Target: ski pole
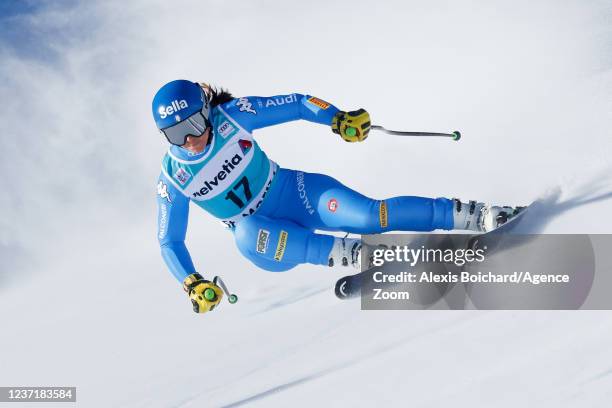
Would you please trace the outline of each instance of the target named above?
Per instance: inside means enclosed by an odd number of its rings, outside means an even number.
[[[451,133],[422,132],[402,131],[393,130],[389,130],[381,126],[376,125],[372,125],[370,129],[381,131],[385,133],[400,136],[407,136],[426,137],[424,136],[433,137],[449,137],[456,141],[460,140],[461,134],[458,130]]]
[[[213,279],[213,283],[221,288],[226,295],[228,300],[230,304],[235,304],[238,300],[238,299],[237,295],[233,294],[230,293],[227,287],[224,282],[221,278],[220,276],[215,276]]]

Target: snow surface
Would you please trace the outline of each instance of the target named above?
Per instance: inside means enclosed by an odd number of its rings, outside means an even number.
[[[269,0],[253,2],[150,1],[60,2],[2,10],[0,101],[2,191],[0,205],[0,385],[77,385],[79,407],[357,406],[608,407],[612,398],[612,314],[607,311],[361,311],[358,301],[342,302],[333,297],[332,286],[343,270],[306,266],[281,274],[261,272],[238,254],[230,235],[218,223],[194,208],[187,241],[197,267],[207,276],[220,274],[241,300],[204,316],[192,314],[187,298],[161,261],[155,236],[155,183],[165,146],[150,117],[150,99],[159,85],[178,76],[225,86],[238,95],[267,95],[308,91],[347,109],[366,107],[377,124],[406,130],[463,131],[462,141],[402,139],[374,132],[365,144],[346,144],[321,125],[298,122],[257,131],[256,137],[268,155],[286,167],[326,173],[377,199],[402,194],[459,197],[505,204],[525,204],[538,197],[544,198],[529,231],[553,233],[611,233],[612,107],[610,1],[420,2],[287,2]]]

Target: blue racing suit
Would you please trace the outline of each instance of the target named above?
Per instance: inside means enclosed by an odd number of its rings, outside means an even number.
[[[301,263],[327,265],[330,252],[334,242],[334,236],[315,233],[314,229],[355,233],[376,233],[399,230],[408,231],[427,231],[453,228],[453,201],[445,198],[434,199],[411,196],[403,196],[380,200],[374,200],[352,190],[329,176],[281,168],[260,149],[252,135],[255,129],[300,119],[330,126],[338,109],[329,103],[312,96],[295,93],[270,97],[242,97],[214,107],[210,115],[212,130],[210,142],[202,153],[193,154],[177,146],[170,147],[162,162],[162,169],[157,186],[158,216],[158,237],[163,258],[173,274],[180,282],[196,271],[184,242],[187,226],[190,201],[224,222],[233,232],[238,249],[257,266],[269,271],[286,271]]]

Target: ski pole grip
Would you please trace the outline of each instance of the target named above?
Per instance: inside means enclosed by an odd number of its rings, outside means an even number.
[[[230,304],[235,304],[238,300],[238,298],[236,294],[230,293],[227,287],[224,282],[221,278],[220,276],[215,276],[213,279],[213,283],[219,286],[226,295],[228,300]]]

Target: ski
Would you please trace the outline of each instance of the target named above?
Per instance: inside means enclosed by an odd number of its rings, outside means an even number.
[[[352,275],[348,275],[341,278],[337,280],[334,291],[336,296],[340,299],[347,299],[355,297],[360,295],[361,291],[361,280],[363,276],[367,271]]]

